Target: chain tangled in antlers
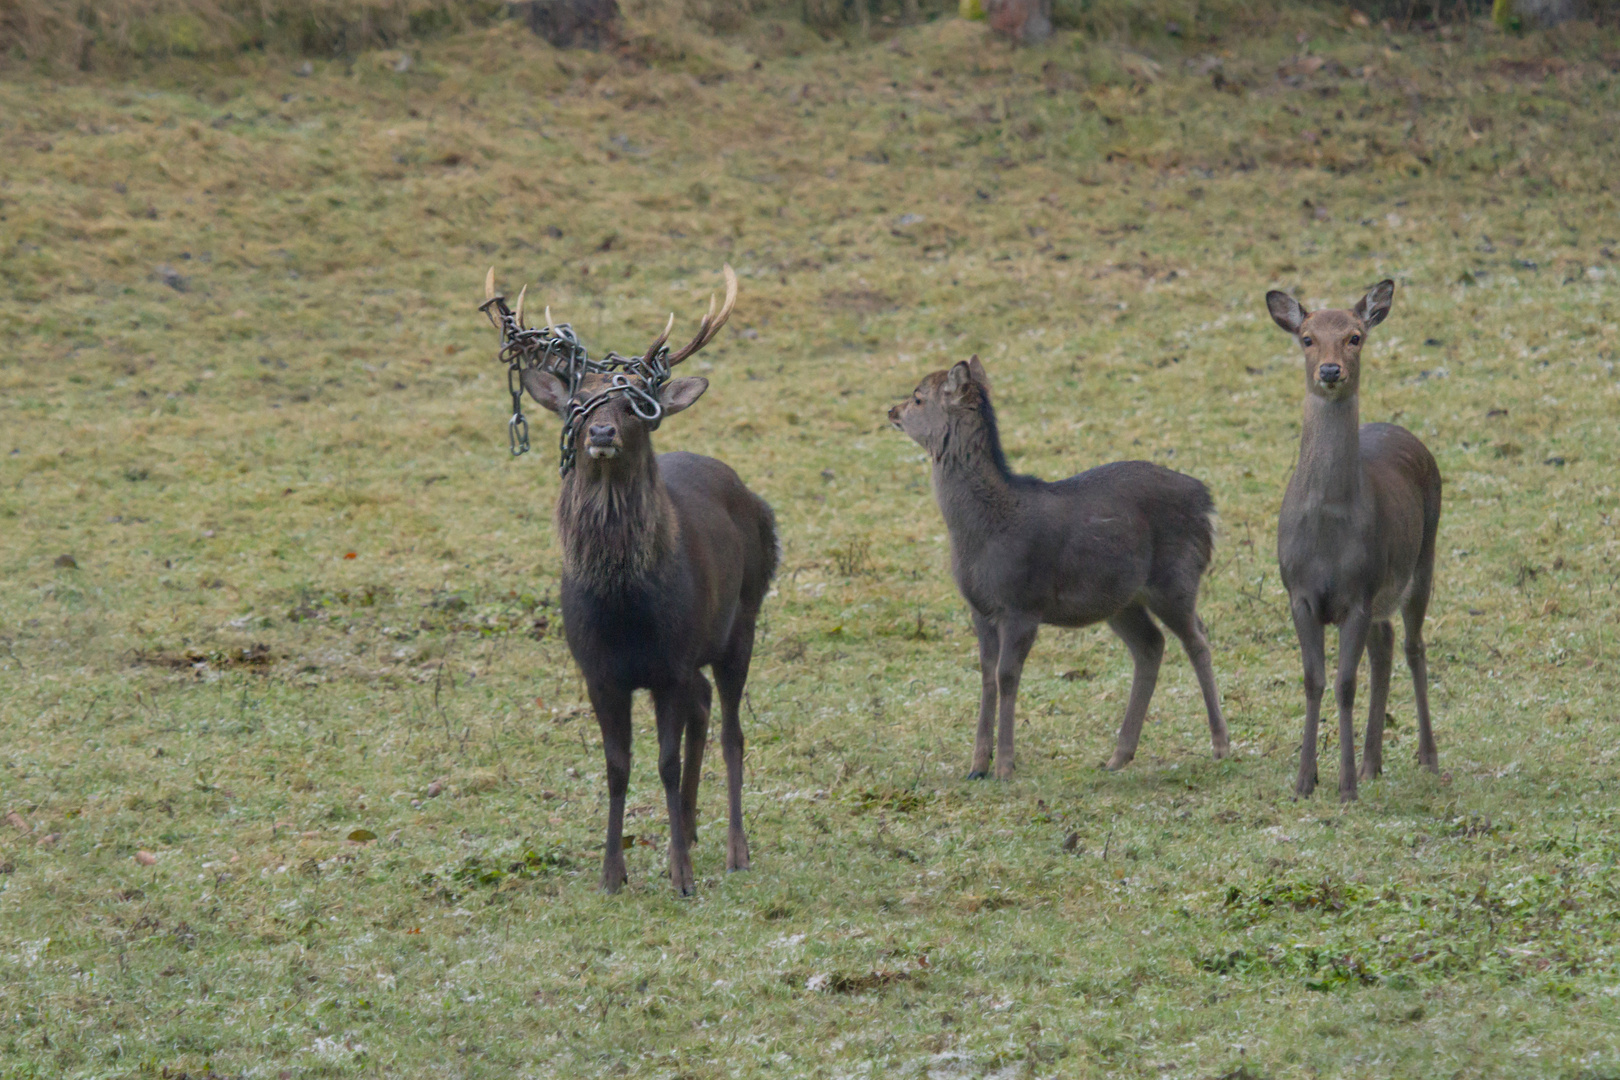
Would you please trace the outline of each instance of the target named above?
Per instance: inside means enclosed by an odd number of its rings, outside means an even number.
[[[693,341],[672,355],[666,342],[675,322],[672,312],[663,331],[640,357],[625,357],[613,351],[593,361],[569,324],[554,325],[548,305],[543,329],[524,326],[524,307],[527,285],[520,291],[515,310],[508,307],[504,295],[496,291],[494,267],[488,271],[485,284],[486,301],[479,308],[501,335],[500,361],[508,366],[508,384],[513,410],[509,425],[509,447],[514,458],[530,450],[528,423],[522,411],[522,374],[527,370],[546,371],[562,380],[568,391],[568,406],[560,442],[560,473],[565,476],[574,466],[576,435],[591,413],[615,396],[624,395],[637,416],[655,428],[664,413],[659,394],[670,378],[672,369],[708,344],[728,319],[736,301],[738,284],[735,272],[727,263],[723,268],[726,287],[725,302],[718,309],[714,295]],[[583,401],[577,396],[587,374],[607,375],[608,383]]]

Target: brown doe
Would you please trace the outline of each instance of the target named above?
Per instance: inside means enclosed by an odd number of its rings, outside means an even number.
[[[1295,337],[1304,350],[1306,394],[1299,460],[1284,497],[1279,517],[1278,558],[1302,655],[1307,709],[1296,794],[1309,797],[1317,782],[1317,744],[1321,702],[1325,686],[1324,625],[1339,625],[1338,673],[1334,687],[1339,711],[1340,797],[1343,802],[1357,798],[1357,774],[1352,713],[1362,649],[1370,653],[1369,713],[1360,779],[1381,775],[1383,728],[1393,657],[1392,617],[1398,610],[1404,622],[1405,656],[1413,678],[1418,724],[1418,760],[1423,767],[1438,772],[1438,757],[1430,722],[1423,624],[1431,591],[1442,482],[1434,457],[1417,437],[1393,423],[1359,423],[1358,397],[1362,348],[1367,332],[1385,319],[1393,302],[1394,282],[1386,279],[1373,287],[1351,310],[1306,311],[1294,298],[1278,290],[1267,293],[1267,306],[1276,323]]]
[[[721,705],[721,745],[727,772],[729,821],[725,866],[732,871],[749,868],[749,850],[742,819],[743,737],[738,710],[751,663],[756,621],[780,556],[773,512],[725,463],[685,452],[654,454],[651,437],[661,419],[690,407],[709,387],[704,378],[647,379],[645,366],[636,373],[587,373],[573,389],[548,370],[523,370],[522,386],[542,407],[572,419],[573,465],[563,477],[555,515],[563,559],[560,596],[566,639],[583,676],[603,739],[610,804],[600,885],[613,893],[627,880],[621,834],[632,753],[631,709],[634,690],[650,689],[655,704],[659,774],[664,787],[670,831],[668,861],[672,887],[683,896],[694,890],[690,848],[697,838],[697,797],[711,705],[711,687],[700,668],[711,666]],[[734,307],[738,281],[727,265],[727,295],[717,314],[713,302],[692,343],[665,358],[668,326],[645,355],[666,373],[712,340]]]
[[[1149,462],[1125,461],[1103,465],[1054,484],[1011,472],[1004,457],[985,370],[977,356],[924,378],[909,400],[890,408],[888,419],[930,453],[934,493],[950,534],[953,576],[970,607],[980,649],[981,703],[970,779],[984,778],[990,766],[992,721],[996,719],[995,776],[1008,779],[1014,767],[1014,710],[1022,669],[1041,623],[1075,628],[1103,621],[1127,644],[1135,664],[1132,689],[1109,769],[1122,768],[1134,757],[1164,651],[1164,637],[1149,612],[1179,637],[1192,663],[1205,702],[1215,759],[1230,753],[1204,628],[1196,613],[1197,589],[1211,559],[1213,501],[1202,482]]]

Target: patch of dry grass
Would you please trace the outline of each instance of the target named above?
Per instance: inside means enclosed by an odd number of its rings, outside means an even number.
[[[138,81],[15,77],[0,91],[0,812],[1,1075],[765,1075],[1589,1075],[1616,1068],[1613,702],[1617,635],[1615,118],[1617,41],[1585,30],[1520,40],[1349,32],[1309,12],[1242,48],[1076,38],[1013,53],[954,21],[857,48],[644,30],[641,53],[566,56],[499,26],[417,48],[313,65],[258,56],[161,66]],[[738,314],[698,363],[714,386],[658,443],[724,456],[776,506],[786,549],[744,711],[754,872],[724,878],[715,841],[720,785],[706,785],[697,901],[675,902],[659,875],[663,822],[644,718],[632,787],[630,890],[614,899],[593,892],[603,816],[600,746],[556,624],[552,457],[507,458],[503,375],[475,303],[490,262],[600,349],[643,343],[670,309],[690,328],[725,260],[743,277]],[[1185,659],[1169,656],[1141,754],[1124,774],[1100,773],[1129,686],[1129,660],[1103,630],[1045,634],[1026,669],[1017,781],[964,783],[977,675],[922,462],[882,414],[922,374],[975,351],[987,358],[1014,467],[1052,478],[1125,455],[1163,461],[1208,481],[1220,507],[1220,541],[1203,605],[1238,755],[1214,765]],[[1410,689],[1396,679],[1389,774],[1352,807],[1287,799],[1301,710],[1297,659],[1270,547],[1298,431],[1299,370],[1261,303],[1269,286],[1342,303],[1384,275],[1399,281],[1395,310],[1370,349],[1364,409],[1421,433],[1448,478],[1430,648],[1443,779],[1410,763]]]

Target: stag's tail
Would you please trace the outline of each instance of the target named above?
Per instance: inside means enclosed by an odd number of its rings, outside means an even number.
[[[766,582],[773,580],[780,564],[782,551],[780,538],[777,531],[774,510],[762,499],[758,499],[761,509],[759,524],[761,544],[767,555],[765,578]]]

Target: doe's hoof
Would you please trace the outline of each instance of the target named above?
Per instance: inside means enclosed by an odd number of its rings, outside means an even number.
[[[985,770],[975,770],[969,772],[966,777],[967,780],[983,780],[988,778],[988,772]]]
[[[1110,758],[1104,766],[1107,771],[1117,771],[1124,768],[1131,763],[1134,758],[1134,754],[1126,755],[1116,751]]]

